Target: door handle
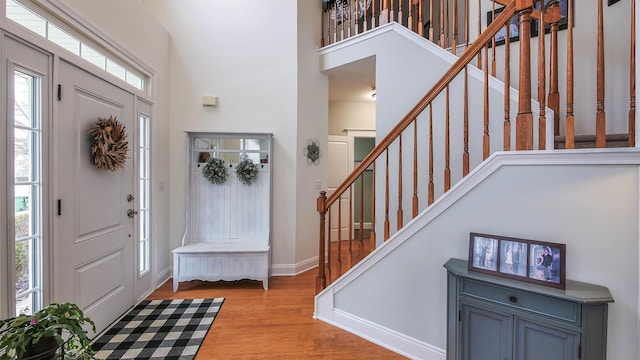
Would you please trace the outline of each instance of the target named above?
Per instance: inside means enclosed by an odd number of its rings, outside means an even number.
[[[133,218],[134,216],[138,214],[138,211],[132,209],[128,209],[127,214],[127,215],[129,218]]]

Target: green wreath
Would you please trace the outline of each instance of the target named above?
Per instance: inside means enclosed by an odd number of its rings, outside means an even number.
[[[256,181],[258,176],[258,169],[257,165],[253,163],[254,162],[245,155],[244,155],[241,160],[238,164],[236,168],[236,174],[238,178],[242,183],[246,185],[250,185]]]
[[[225,166],[224,161],[220,159],[211,157],[207,162],[202,171],[203,176],[210,182],[213,184],[222,184],[226,182],[227,176],[227,170]]]

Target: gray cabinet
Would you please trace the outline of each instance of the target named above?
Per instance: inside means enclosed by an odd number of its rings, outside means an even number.
[[[613,300],[607,288],[600,286],[568,280],[564,290],[468,271],[467,260],[451,259],[444,266],[448,271],[447,312],[447,360],[533,360],[540,359],[593,360],[606,358],[607,306]]]

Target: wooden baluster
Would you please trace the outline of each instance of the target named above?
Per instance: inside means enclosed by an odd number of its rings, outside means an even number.
[[[340,2],[340,6],[341,10],[340,12],[341,24],[341,35],[340,40],[344,40],[345,38],[345,9],[342,2],[341,4]],[[336,7],[338,6],[336,1]]]
[[[511,149],[510,140],[511,136],[510,111],[510,36],[510,22],[505,25],[505,63],[504,86],[504,112],[503,135],[503,151],[510,151]]]
[[[423,4],[424,0],[417,0],[418,2],[418,32],[420,36],[424,36],[424,31],[423,12]],[[433,1],[431,0],[431,4]]]
[[[332,248],[331,237],[332,239],[331,232],[331,208],[329,208],[327,212],[328,217],[327,221],[328,229],[329,229],[327,237],[327,265],[326,263],[327,269],[327,284],[333,283],[332,282],[332,268],[331,270],[332,262]]]
[[[450,102],[449,87],[447,84],[445,94],[445,156],[444,182],[444,192],[446,192],[450,189],[451,183],[450,160]]]
[[[414,135],[413,148],[414,148],[413,155],[413,191],[412,212],[412,217],[415,218],[418,213],[418,159],[417,161],[418,156],[417,129],[417,118],[413,120],[414,126]]]
[[[605,67],[604,44],[604,31],[603,0],[598,0],[598,24],[597,47],[597,103],[596,126],[596,148],[602,148],[606,147],[606,125],[605,102]],[[569,10],[569,19],[571,19],[571,10]],[[568,25],[571,26],[571,20]]]
[[[325,32],[325,22],[326,12],[324,11],[322,12],[321,23],[321,47],[323,47],[326,45],[325,38],[326,33]]]
[[[519,56],[520,60],[519,89],[519,110],[516,119],[516,150],[533,150],[533,116],[531,110],[531,69],[530,46],[531,24],[532,0],[527,1],[522,1],[522,5],[527,7],[519,9],[520,27],[519,35],[520,45],[520,52]]]
[[[566,110],[566,130],[565,149],[571,149],[575,148],[574,139],[575,132],[574,127],[574,81],[573,52],[573,27],[572,0],[569,0],[568,5],[568,18],[567,41],[567,72],[566,77],[567,81]]]
[[[349,211],[348,234],[348,251],[350,256],[349,267],[350,269],[353,265],[353,254],[352,250],[353,234],[354,233],[353,228],[353,205],[355,202],[353,196],[353,184],[349,189],[349,199],[351,200],[349,203]],[[361,208],[362,210],[362,203]],[[362,197],[361,200],[362,202]]]
[[[319,249],[318,270],[318,274],[316,278],[316,293],[318,293],[326,287],[325,262],[325,235],[326,237],[325,230],[326,210],[325,206],[326,196],[326,191],[321,191],[319,196],[317,200],[317,210],[320,216],[319,231]]]
[[[399,1],[398,2],[398,13],[396,18],[398,23],[401,25],[403,24],[403,1],[401,0]]]
[[[333,11],[334,13],[334,25],[333,29],[334,29],[333,33],[334,39],[333,41],[334,43],[338,41],[337,39],[338,27],[338,23],[337,21],[338,15],[337,11],[338,5],[337,3],[334,3]]]
[[[440,34],[439,43],[440,47],[444,48],[445,46],[445,24],[444,26],[445,21],[444,2],[444,0],[440,0],[440,25],[439,23],[440,30]]]
[[[480,50],[478,53],[477,67],[481,69],[483,68],[482,59],[482,53]],[[482,31],[481,22],[481,11],[478,11],[478,35],[479,37]],[[477,9],[481,9],[481,0],[478,0],[477,5]]]
[[[465,4],[465,16],[464,14],[465,22],[465,50],[468,48],[469,44],[469,31],[470,25],[469,8],[469,4],[470,0],[464,2]]]
[[[435,1],[434,0],[430,0],[429,11],[429,40],[435,43],[434,35],[434,5]]]
[[[538,91],[539,113],[539,120],[538,135],[539,139],[538,146],[538,150],[546,150],[546,101],[545,97],[546,85],[546,80],[545,76],[546,71],[545,52],[545,20],[544,22],[545,9],[542,7],[540,14],[538,34],[539,32],[538,61]]]
[[[386,160],[385,183],[385,210],[384,231],[384,241],[386,241],[389,237],[389,180],[389,152],[388,147],[385,151],[386,155]]]
[[[363,172],[360,177],[360,209],[359,216],[360,220],[359,227],[359,236],[358,236],[361,250],[363,247],[363,243],[364,221],[364,182],[365,178],[364,176],[365,172]]]
[[[496,78],[496,46],[495,35],[492,39],[492,63],[491,70],[492,68],[491,75]],[[492,0],[492,19],[495,19],[495,6],[496,2]],[[509,23],[506,24],[507,29],[505,33],[505,39],[509,37],[510,36],[509,27]]]
[[[390,0],[389,17],[389,22],[390,22],[394,21],[395,17],[394,8],[394,0]]]
[[[376,230],[375,226],[376,220],[376,164],[374,161],[373,165],[372,182],[372,189],[371,202],[372,210],[371,219],[370,242],[370,249],[374,249],[376,241]]]
[[[550,26],[550,76],[550,87],[548,97],[548,107],[554,111],[554,136],[560,135],[560,96],[558,88],[559,80],[559,74],[558,55],[559,51],[558,44],[559,21],[553,21]],[[557,2],[550,4],[553,8],[559,6]]]
[[[635,126],[636,122],[635,118],[636,98],[636,14],[636,1],[632,0],[631,7],[631,29],[630,64],[630,99],[629,122],[629,147],[635,147]]]
[[[366,32],[368,29],[368,8],[366,2],[366,0],[364,4],[363,15],[363,32]],[[375,6],[375,1],[372,1],[372,6]]]
[[[457,48],[457,43],[458,39],[457,38],[458,34],[457,27],[457,0],[453,0],[453,6],[452,27],[452,55],[456,55],[457,51],[456,46]]]
[[[465,65],[464,82],[464,92],[463,125],[463,146],[462,169],[463,177],[467,176],[469,172],[470,168],[469,145],[469,103],[468,80],[468,69]]]
[[[402,171],[402,133],[400,133],[398,137],[399,138],[399,142],[398,177],[398,199],[397,222],[397,230],[400,230],[403,226],[403,210],[402,206],[403,200],[402,195],[403,176]]]
[[[445,35],[444,44],[446,44],[442,47],[446,47],[450,45],[450,28],[449,13],[450,15],[449,8],[449,0],[445,0],[445,6],[444,21]]]
[[[413,17],[414,5],[415,0],[409,0],[408,7],[408,14],[407,23],[408,29],[417,33],[418,33],[417,29],[414,29]]]
[[[484,74],[484,85],[483,83],[484,91],[484,121],[483,144],[483,160],[488,158],[490,154],[490,147],[489,124],[489,77],[488,44],[484,49],[485,56],[484,57],[485,61]]]
[[[358,4],[358,0],[354,0],[354,9],[353,13],[354,15],[353,22],[355,31],[354,29],[354,31],[355,35],[359,34],[359,26],[358,22],[359,22]]]
[[[434,163],[433,134],[433,102],[429,106],[429,172],[428,195],[428,205],[431,205],[434,201]]]
[[[338,276],[339,278],[342,274],[342,219],[342,209],[341,211],[342,205],[342,197],[340,196],[337,201],[338,209],[338,217],[337,221],[338,223],[337,230],[338,228],[337,235],[338,239],[337,240],[337,247],[338,245],[337,254]]]
[[[380,0],[380,16],[379,25],[385,24],[389,22],[389,0]]]

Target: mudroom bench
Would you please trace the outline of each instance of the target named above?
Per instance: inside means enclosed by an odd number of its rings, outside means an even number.
[[[186,227],[181,246],[173,250],[173,292],[178,291],[180,282],[195,280],[212,281],[230,281],[246,279],[262,281],[263,287],[267,291],[270,265],[271,191],[271,134],[248,134],[188,132],[188,144],[189,168],[186,205]]]

